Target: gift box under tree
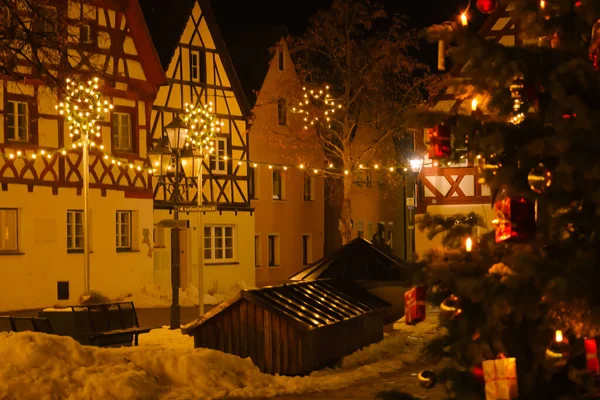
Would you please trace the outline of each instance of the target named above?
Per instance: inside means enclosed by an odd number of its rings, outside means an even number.
[[[426,291],[423,286],[416,286],[405,292],[405,322],[409,325],[413,325],[424,320],[426,315],[426,308],[425,301]]]
[[[484,376],[486,400],[509,400],[518,398],[518,390],[516,364],[516,358],[498,358],[500,359],[484,361],[482,364]]]

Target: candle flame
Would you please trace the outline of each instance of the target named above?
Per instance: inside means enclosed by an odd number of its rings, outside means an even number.
[[[555,335],[555,340],[557,343],[561,343],[563,340],[563,335],[562,330],[556,330]]]
[[[467,16],[466,13],[462,13],[460,17],[462,25],[465,26],[469,25],[468,24]]]
[[[540,0],[540,8],[543,9],[545,8],[546,2],[544,0]]]
[[[471,106],[471,110],[473,111],[477,111],[478,102],[476,98],[472,99]]]
[[[466,239],[465,246],[467,252],[471,252],[472,251],[472,247],[473,243],[471,238],[469,237]]]

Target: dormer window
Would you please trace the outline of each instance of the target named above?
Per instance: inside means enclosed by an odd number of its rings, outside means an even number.
[[[79,43],[85,44],[89,44],[92,42],[91,37],[91,29],[90,25],[86,24],[79,26]]]
[[[204,52],[196,51],[191,51],[190,56],[190,79],[194,82],[206,83],[206,55]]]

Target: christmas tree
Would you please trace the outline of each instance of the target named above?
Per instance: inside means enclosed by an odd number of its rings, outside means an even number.
[[[447,113],[419,110],[410,122],[412,126],[429,128],[429,156],[443,163],[467,158],[478,166],[481,178],[490,187],[495,218],[493,230],[473,243],[474,227],[483,223],[475,214],[450,217],[427,215],[419,225],[432,236],[444,233],[445,251],[430,251],[421,260],[423,267],[416,280],[427,285],[429,300],[439,307],[445,334],[431,343],[428,353],[451,361],[440,375],[453,399],[516,398],[516,383],[519,399],[547,399],[576,398],[584,393],[593,393],[593,379],[597,371],[596,337],[600,330],[600,290],[596,287],[600,281],[600,207],[600,79],[598,57],[600,53],[600,0],[521,0],[502,2],[478,0],[478,12],[501,14],[511,17],[507,29],[517,29],[514,44],[478,36],[458,21],[431,27],[427,32],[429,38],[452,45],[449,53],[459,73],[447,78],[448,91],[470,106],[467,113]],[[516,360],[516,377],[507,369],[504,375],[497,371],[507,365],[489,360]]]

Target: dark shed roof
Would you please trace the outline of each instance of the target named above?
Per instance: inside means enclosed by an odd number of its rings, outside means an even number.
[[[385,252],[363,238],[356,238],[333,253],[314,263],[290,278],[291,281],[312,280],[327,278],[354,281],[368,280],[375,281],[400,281],[406,279],[406,267],[403,261],[392,255]]]
[[[235,297],[222,303],[185,328],[184,333],[192,334],[195,329],[213,317],[228,309],[232,305],[243,299],[259,305],[292,321],[302,329],[313,329],[345,320],[358,317],[365,314],[383,309],[391,305],[351,282],[341,282],[325,280],[319,281],[306,281],[243,291]]]

